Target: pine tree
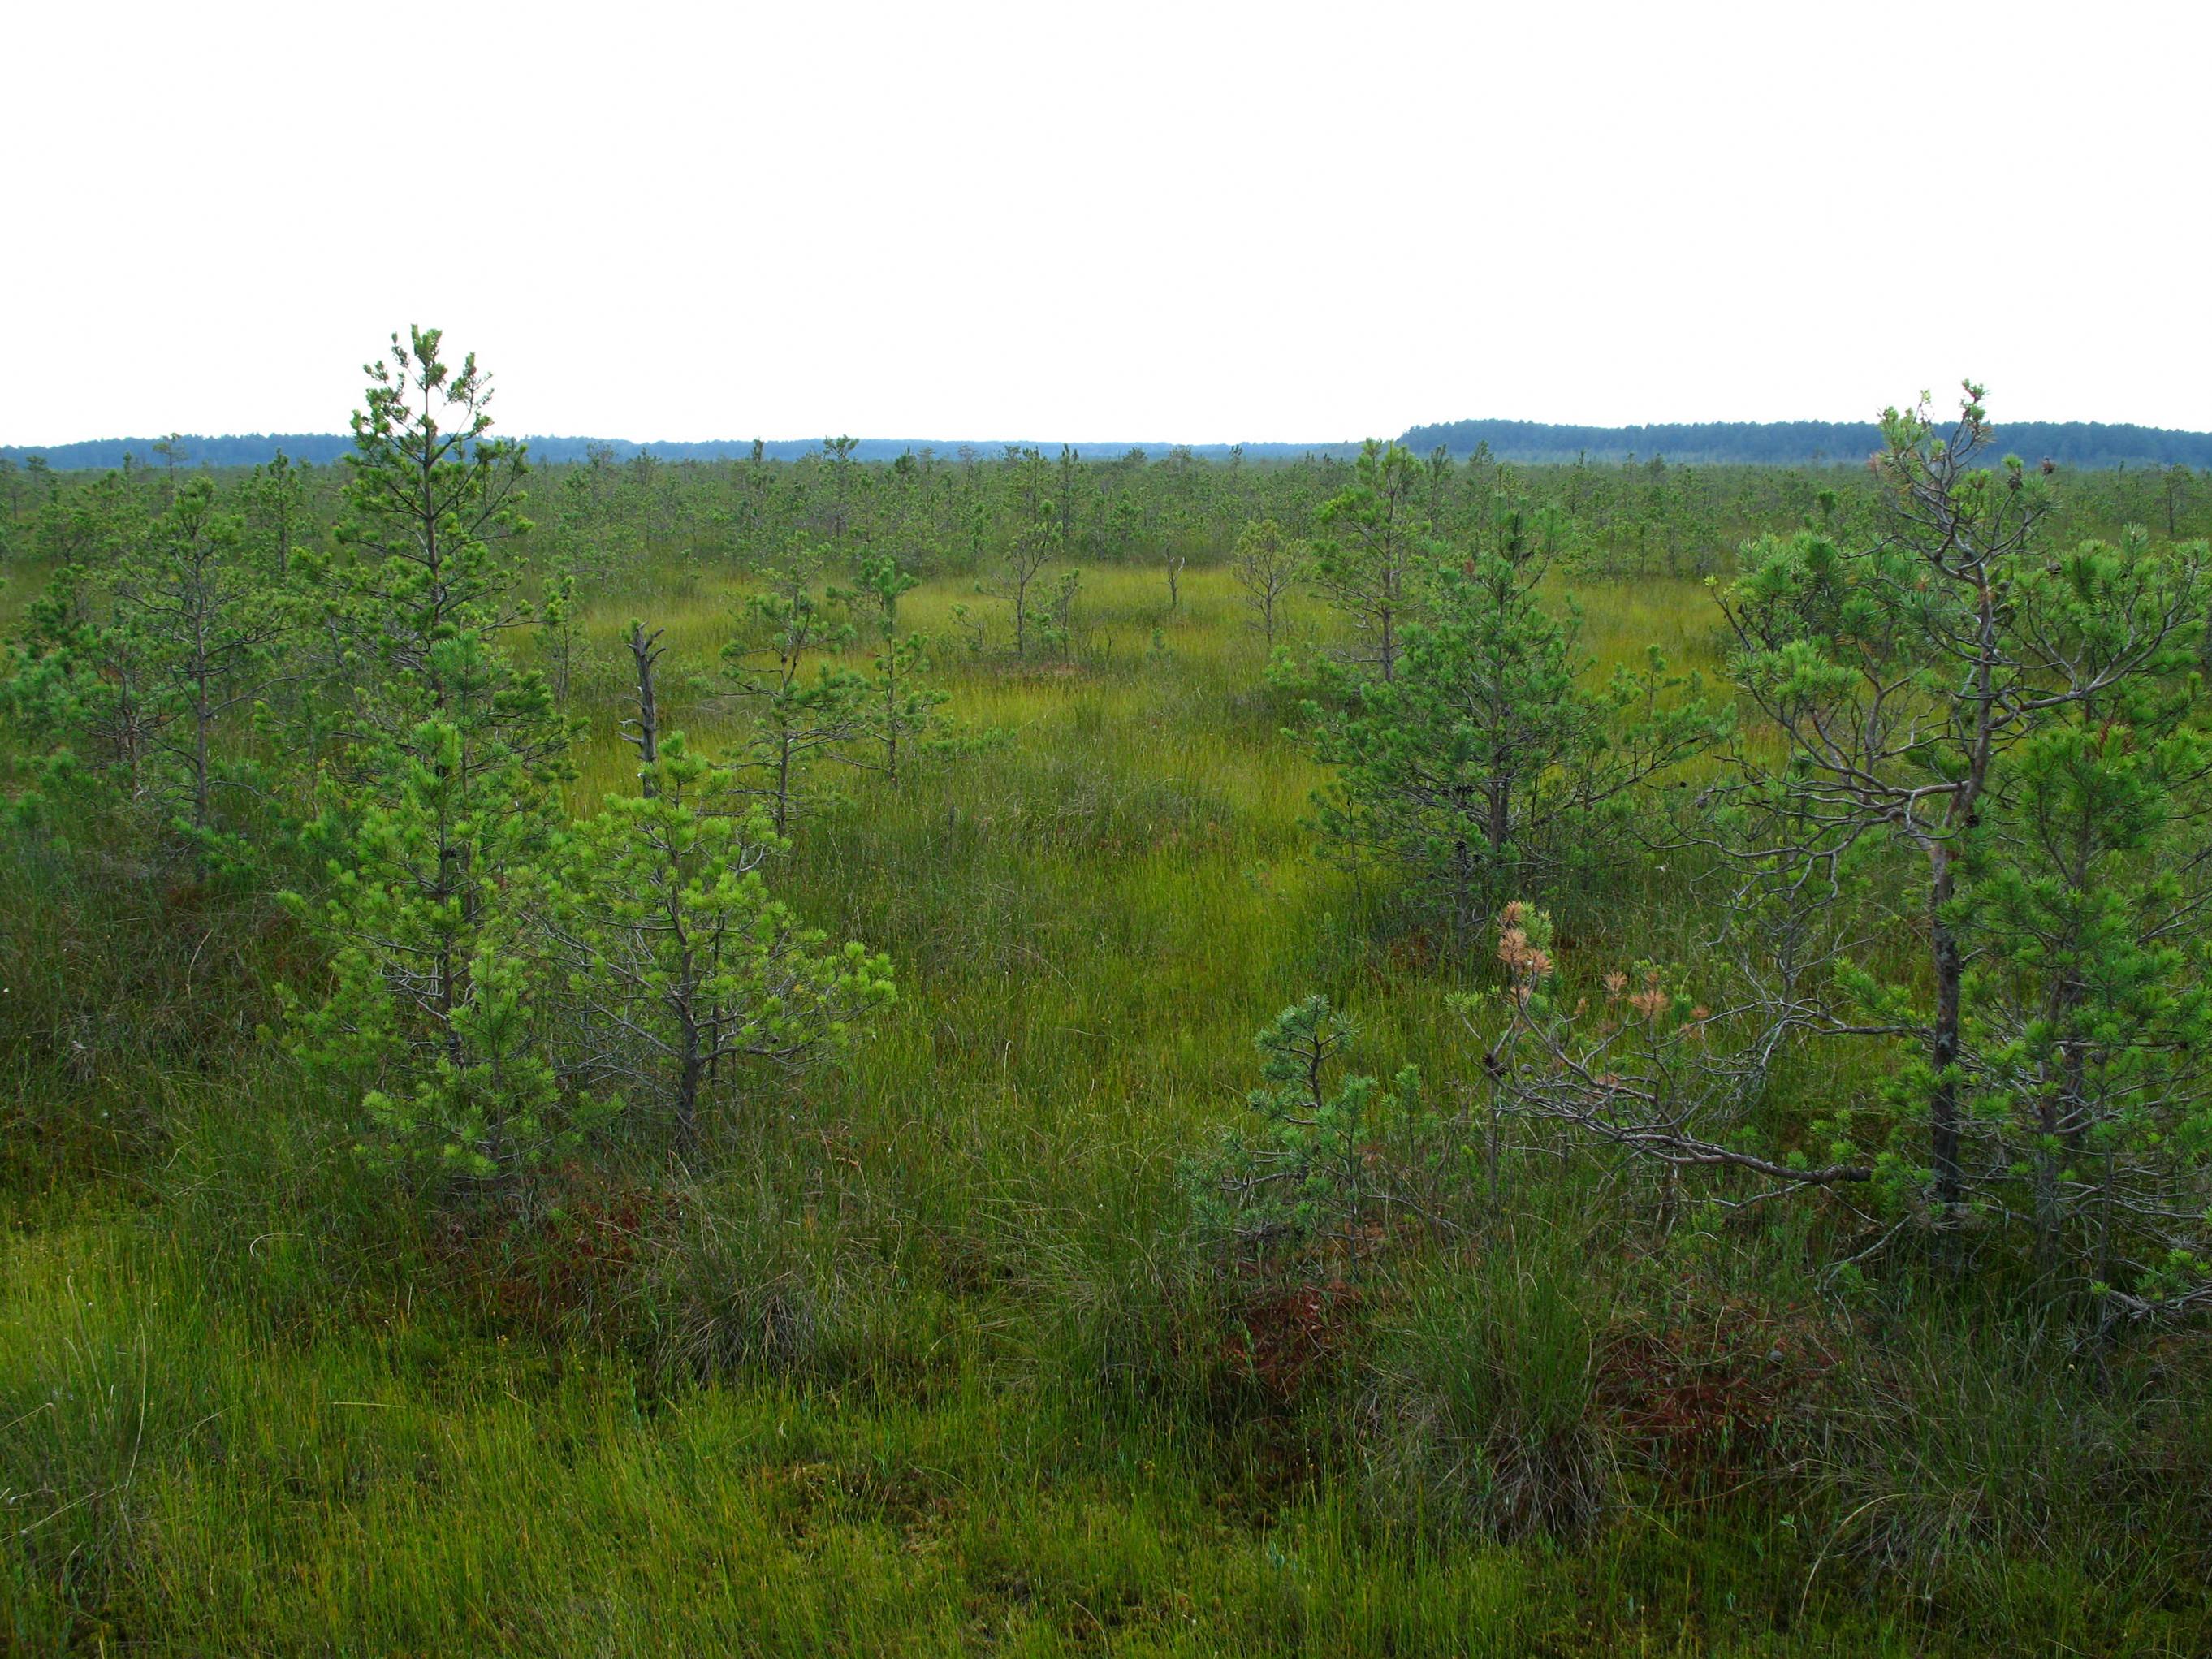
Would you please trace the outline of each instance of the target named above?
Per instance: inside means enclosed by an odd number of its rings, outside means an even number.
[[[1323,1240],[1355,1256],[1386,1220],[1422,1213],[1440,1124],[1422,1108],[1419,1073],[1408,1065],[1386,1085],[1368,1074],[1339,1075],[1357,1035],[1352,1023],[1317,994],[1281,1011],[1255,1037],[1265,1085],[1247,1096],[1257,1124],[1229,1129],[1213,1152],[1185,1171],[1201,1223],[1255,1267]]]
[[[1284,600],[1308,573],[1309,550],[1288,536],[1273,519],[1249,522],[1240,532],[1232,558],[1232,571],[1270,653],[1276,644]]]
[[[568,835],[543,894],[542,925],[563,964],[587,1052],[579,1068],[594,1079],[620,1084],[630,1102],[664,1115],[679,1149],[696,1147],[703,1114],[735,1091],[738,1061],[750,1059],[790,1069],[843,1047],[870,1011],[891,1000],[890,960],[856,944],[823,951],[822,934],[800,928],[787,906],[769,896],[760,866],[786,845],[738,775],[692,755],[679,732],[666,732],[641,770],[641,793],[608,796],[603,811]]]
[[[175,820],[210,858],[234,859],[245,850],[237,836],[221,834],[219,795],[238,805],[266,794],[264,783],[226,750],[226,729],[238,711],[252,709],[283,672],[282,650],[295,618],[273,576],[246,556],[246,523],[239,516],[216,512],[215,485],[203,474],[186,477],[150,537],[116,569],[112,585],[115,618],[109,627],[136,636],[129,653],[145,671],[147,696],[158,711],[149,732],[160,763],[154,786]]]
[[[267,782],[244,756],[245,715],[280,677],[291,617],[269,577],[245,554],[243,521],[217,510],[215,484],[203,473],[186,477],[168,509],[146,526],[135,525],[99,568],[64,565],[29,612],[29,627],[13,653],[8,694],[25,732],[36,733],[46,751],[35,763],[48,794],[66,791],[127,805],[145,826],[178,833],[208,865],[234,864],[247,850],[234,832],[240,812],[269,796]]]
[[[1725,720],[1705,702],[1696,680],[1670,675],[1655,650],[1641,672],[1621,668],[1601,690],[1585,686],[1590,659],[1578,646],[1579,616],[1555,618],[1539,596],[1548,563],[1525,534],[1525,511],[1516,505],[1500,514],[1498,542],[1455,566],[1441,562],[1428,568],[1425,621],[1405,629],[1392,680],[1340,678],[1341,706],[1306,705],[1318,757],[1340,769],[1320,800],[1320,828],[1342,850],[1378,856],[1399,866],[1425,896],[1449,917],[1463,945],[1506,898],[1555,886],[1565,871],[1598,860],[1639,787],[1716,741]]]
[[[508,894],[549,843],[556,821],[556,785],[568,775],[568,731],[539,674],[515,667],[498,636],[531,619],[513,540],[520,535],[521,449],[490,435],[490,383],[469,356],[457,374],[440,358],[440,332],[418,329],[370,369],[365,409],[356,412],[338,559],[316,568],[326,584],[326,627],[337,647],[330,712],[340,747],[340,781],[319,833],[333,849],[331,891],[320,903],[294,902],[334,951],[333,988],[318,1009],[295,1009],[296,1053],[326,1072],[372,1074],[371,1118],[404,1149],[434,1146],[447,1168],[509,1185],[550,1140],[551,1074],[526,1038],[536,990],[520,960],[500,946],[515,930]]]
[[[1037,451],[1010,448],[1007,456],[1012,526],[1006,543],[1002,580],[996,588],[979,587],[979,592],[1004,601],[1010,608],[1014,631],[1017,659],[1026,659],[1033,634],[1051,625],[1049,616],[1033,608],[1031,593],[1047,565],[1066,550],[1060,514],[1047,491],[1048,469]]]
[[[753,628],[750,640],[732,641],[723,649],[724,677],[751,715],[751,729],[741,744],[738,765],[750,793],[767,802],[775,834],[784,836],[806,806],[812,772],[822,760],[842,758],[841,750],[861,732],[869,690],[861,677],[834,662],[815,661],[811,678],[805,672],[811,659],[842,650],[854,638],[854,629],[841,617],[843,596],[832,590],[817,592],[821,555],[809,551],[764,575],[765,587],[747,601]]]
[[[279,583],[289,580],[294,558],[302,548],[312,546],[319,532],[309,504],[304,470],[279,449],[270,462],[256,466],[245,485],[245,514],[250,544],[256,555]]]
[[[143,635],[109,625],[95,577],[82,564],[64,564],[28,605],[21,634],[9,647],[3,699],[33,784],[25,806],[52,808],[71,799],[81,811],[142,801],[146,793],[147,771],[161,726],[174,714],[173,706],[160,696],[155,666],[147,659]]]
[[[2133,1308],[2212,1297],[2212,1098],[2204,1054],[2212,1040],[2212,1001],[2202,927],[2212,901],[2206,821],[2212,750],[2190,718],[2190,697],[2140,679],[2091,697],[2018,745],[2000,779],[1986,823],[1989,848],[1961,908],[1961,928],[1979,961],[1966,989],[1960,1045],[1971,1061],[1967,1140],[1987,1140],[1983,1193],[2015,1210],[2031,1225],[2042,1265],[2072,1284],[2124,1291]],[[2118,574],[2111,550],[2077,553],[2075,579],[2086,557]]]
[[[1941,433],[1925,407],[1884,414],[1885,449],[1875,464],[1888,500],[1875,534],[1834,537],[1818,529],[1751,542],[1724,606],[1737,641],[1735,678],[1787,747],[1784,766],[1754,775],[1742,795],[1744,848],[1797,883],[1832,891],[1850,864],[1904,850],[1914,932],[1926,939],[1925,987],[1879,987],[1862,974],[1852,988],[1879,1012],[1850,1028],[1914,1040],[1899,1093],[1924,1132],[1926,1189],[1941,1219],[1993,1195],[2024,1158],[2009,1110],[1976,1111],[1977,1076],[1992,1058],[1975,1051],[1984,987],[1971,968],[1978,953],[2048,966],[2112,930],[2093,915],[2127,893],[2095,872],[2141,832],[2127,825],[2135,793],[2100,760],[2096,734],[2140,717],[2142,689],[2177,682],[2186,671],[2205,600],[2205,550],[2085,547],[2063,557],[2045,552],[2041,529],[2052,505],[2046,482],[2013,457],[1994,470],[1977,464],[1991,435],[1979,387],[1968,384],[1958,422]],[[2098,854],[2087,862],[2040,844],[2067,819]]]
[[[870,752],[880,746],[881,761],[855,757],[855,764],[880,767],[887,780],[895,784],[916,755],[944,742],[951,724],[942,711],[950,694],[927,682],[931,665],[926,637],[918,633],[899,634],[896,603],[919,582],[886,553],[863,557],[859,575],[859,594],[876,601],[872,628],[879,647],[872,661],[876,677],[862,714],[863,740]]]
[[[441,332],[415,329],[406,344],[392,338],[393,362],[372,364],[365,407],[352,416],[355,451],[347,456],[346,515],[334,532],[340,555],[317,566],[326,588],[328,627],[343,650],[341,725],[356,776],[396,771],[400,760],[417,753],[417,733],[426,720],[450,725],[461,733],[465,783],[484,774],[517,772],[542,787],[562,775],[570,731],[551,710],[541,678],[515,668],[498,643],[500,635],[534,621],[515,541],[531,528],[520,512],[526,461],[521,446],[490,436],[491,382],[468,356],[457,374],[439,358]]]
[[[291,896],[290,902],[331,951],[330,989],[314,1006],[288,993],[292,1050],[313,1072],[367,1085],[362,1104],[381,1151],[404,1160],[423,1156],[448,1174],[504,1189],[568,1138],[557,1082],[538,1024],[543,986],[518,937],[529,874],[516,855],[543,840],[543,815],[523,800],[511,821],[480,788],[485,775],[465,766],[463,733],[450,722],[424,721],[395,771],[377,777],[378,799],[362,811],[331,867],[331,890],[318,902]]]
[[[138,547],[150,530],[151,517],[139,491],[132,488],[123,471],[109,471],[86,486],[65,495],[55,484],[39,509],[33,541],[40,557],[55,565],[80,564],[96,573],[105,573]]]
[[[1401,646],[1400,635],[1418,602],[1416,586],[1431,526],[1420,510],[1421,474],[1419,462],[1405,447],[1370,440],[1364,446],[1351,484],[1322,507],[1319,522],[1339,533],[1317,546],[1310,572],[1314,586],[1352,622],[1355,633],[1351,660],[1370,668],[1386,684],[1395,678]]]

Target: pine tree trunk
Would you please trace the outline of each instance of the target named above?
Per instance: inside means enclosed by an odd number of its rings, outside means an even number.
[[[640,623],[633,623],[630,644],[635,661],[637,690],[639,730],[636,739],[641,769],[641,790],[643,796],[651,799],[657,793],[657,785],[650,769],[658,760],[658,737],[657,701],[653,672],[655,653],[651,647],[659,631],[646,636]]]
[[[698,1100],[704,1070],[700,1055],[698,1031],[688,1018],[684,1024],[676,1110],[676,1138],[679,1151],[687,1155],[695,1152],[698,1143]]]
[[[1939,844],[1929,848],[1934,877],[1930,893],[1931,960],[1936,999],[1929,1057],[1936,1073],[1930,1097],[1930,1147],[1936,1202],[1947,1210],[1959,1202],[1963,1188],[1960,1088],[1956,1069],[1961,1049],[1963,954],[1947,913],[1955,891],[1952,860],[1948,848]]]

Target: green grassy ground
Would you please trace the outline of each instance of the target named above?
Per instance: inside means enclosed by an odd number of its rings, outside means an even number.
[[[621,1150],[528,1234],[465,1234],[421,1219],[356,1169],[346,1129],[253,1032],[273,1015],[263,981],[299,963],[283,927],[155,880],[17,846],[0,877],[6,1221],[0,1256],[0,1638],[21,1651],[230,1653],[2194,1653],[2206,1648],[2203,1366],[2185,1344],[2088,1362],[1990,1292],[1906,1284],[1847,1310],[1814,1293],[1806,1231],[1789,1218],[1659,1239],[1626,1225],[1627,1176],[1583,1166],[1520,1171],[1479,1249],[1297,1314],[1228,1298],[1194,1271],[1176,1170],[1254,1082],[1253,1031],[1296,996],[1324,990],[1361,1019],[1368,1066],[1415,1060],[1439,1088],[1468,1073],[1467,1041],[1442,1004],[1464,975],[1315,850],[1300,821],[1315,784],[1224,575],[1193,571],[1175,617],[1155,572],[1086,572],[1082,665],[1072,670],[944,653],[958,715],[1006,740],[890,790],[866,776],[801,831],[779,884],[812,921],[892,953],[901,1000],[849,1064],[793,1093],[760,1086],[711,1162],[665,1191]],[[1536,1425],[1530,1457],[1585,1471],[1603,1501],[1566,1532],[1435,1524],[1394,1433],[1413,1377],[1480,1354],[1468,1408]],[[596,609],[578,805],[627,781],[614,641],[634,610],[668,627],[668,719],[711,752],[731,718],[681,677],[710,671],[737,594],[720,581],[671,578]],[[1653,583],[1589,592],[1589,645],[1607,663],[1659,643],[1680,663],[1711,668],[1717,618],[1701,589]],[[1698,933],[1679,878],[1645,871],[1571,902],[1588,956],[1686,955]],[[1805,1093],[1867,1087],[1875,1061],[1844,1054],[1807,1061]],[[946,638],[957,584],[910,595],[903,620]]]

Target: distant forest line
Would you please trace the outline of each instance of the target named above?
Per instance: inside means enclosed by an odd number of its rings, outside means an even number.
[[[1422,455],[1441,448],[1456,459],[1483,452],[1500,460],[1532,465],[1664,459],[1689,465],[1855,465],[1881,446],[1880,428],[1872,422],[1727,422],[1607,427],[1504,420],[1466,420],[1413,426],[1397,440]],[[1996,429],[1996,444],[2025,457],[2074,467],[2212,466],[2212,433],[2088,422],[2020,422]],[[533,457],[550,463],[583,462],[596,450],[622,461],[646,453],[668,461],[761,459],[791,462],[820,452],[822,440],[653,441],[534,435],[526,440]],[[349,434],[176,434],[182,465],[245,467],[266,463],[279,450],[296,460],[332,464],[353,447]],[[1107,443],[1073,446],[1087,459],[1105,459],[1138,450],[1154,459],[1178,453],[1208,461],[1294,459],[1308,456],[1350,459],[1358,453],[1357,441],[1183,445]],[[155,462],[156,438],[124,437],[45,446],[0,446],[0,455],[21,464],[39,456],[57,471],[120,468],[127,453],[141,462]],[[862,461],[888,461],[911,452],[993,459],[1024,444],[863,438],[854,453]]]
[[[1875,422],[1729,422],[1613,427],[1565,425],[1504,420],[1468,420],[1411,427],[1399,441],[1422,455],[1441,447],[1458,459],[1485,447],[1498,459],[1523,464],[1614,461],[1662,456],[1670,462],[1705,465],[1776,465],[1859,464],[1884,447],[1881,428]],[[2074,467],[2212,465],[2212,434],[2084,421],[2001,422],[1991,428],[1995,448]]]
[[[647,454],[668,462],[745,460],[757,452],[766,460],[793,462],[822,453],[825,438],[672,441],[529,435],[523,438],[533,459],[548,464],[585,463],[597,452],[620,462]],[[187,465],[248,466],[264,464],[280,449],[292,459],[321,465],[335,462],[352,449],[351,436],[343,434],[273,434],[214,436],[177,434]],[[1310,455],[1351,460],[1360,452],[1358,440],[1322,443],[1273,443],[1194,445],[1108,443],[1074,445],[1085,459],[1111,459],[1137,449],[1155,459],[1180,451],[1211,461],[1228,461],[1239,453],[1249,459],[1294,460]],[[154,460],[155,439],[136,437],[94,440],[54,446],[0,446],[0,456],[22,463],[37,454],[59,471],[122,467],[126,453],[143,464]],[[997,459],[1012,451],[1041,447],[1029,442],[866,439],[858,440],[853,458],[862,462],[890,462],[907,453]],[[1042,446],[1055,453],[1060,445]]]

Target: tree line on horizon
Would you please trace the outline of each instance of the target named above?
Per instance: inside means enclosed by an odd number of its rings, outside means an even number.
[[[1442,450],[1455,460],[1480,454],[1516,465],[1612,464],[1661,458],[1676,465],[1857,465],[1883,446],[1880,427],[1869,422],[1722,422],[1602,426],[1501,419],[1468,419],[1413,425],[1395,441],[1417,454]],[[103,438],[59,444],[0,446],[0,458],[25,467],[39,463],[58,471],[104,470],[137,463],[241,467],[267,464],[279,450],[295,460],[330,465],[353,451],[351,436],[341,433],[201,434],[171,434],[161,436]],[[2171,467],[2212,468],[2212,433],[2094,422],[2007,422],[2001,441],[2022,454],[2078,469]],[[526,440],[535,460],[554,465],[586,462],[598,453],[621,461],[647,454],[664,461],[802,460],[820,450],[817,439],[669,441],[540,434]],[[1352,459],[1360,451],[1358,441],[1338,440],[1322,442],[1262,442],[1186,445],[1103,443],[1072,447],[1087,460],[1140,453],[1151,460],[1183,456],[1210,464]],[[984,457],[1033,446],[1000,442],[862,438],[854,441],[854,459],[890,463],[902,454]]]

